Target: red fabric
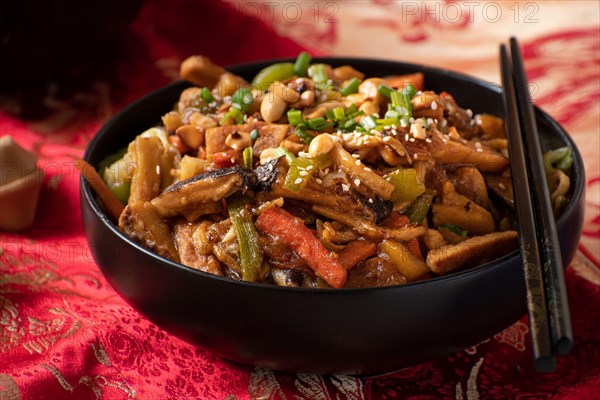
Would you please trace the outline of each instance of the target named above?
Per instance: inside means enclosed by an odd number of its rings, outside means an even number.
[[[400,399],[475,398],[498,399],[516,398],[597,399],[600,386],[600,304],[598,255],[584,245],[566,274],[576,345],[569,356],[560,358],[555,374],[536,374],[532,369],[528,327],[526,318],[481,344],[456,354],[379,377],[365,378],[282,373],[240,365],[219,358],[169,335],[138,314],[111,289],[91,257],[83,232],[78,200],[79,178],[72,160],[81,156],[89,140],[108,117],[134,99],[176,78],[179,62],[190,54],[204,54],[223,65],[257,59],[297,55],[302,47],[277,35],[269,26],[237,12],[233,6],[214,1],[177,0],[173,1],[148,0],[127,35],[123,54],[99,77],[76,81],[44,94],[46,111],[34,113],[27,97],[6,95],[1,103],[5,111],[0,112],[0,135],[10,134],[23,146],[37,153],[46,176],[34,227],[22,233],[0,233],[0,399],[167,399]],[[592,202],[587,208],[586,239],[599,240],[599,206]],[[600,181],[598,170],[588,171],[588,189],[593,193]],[[526,57],[535,57],[536,45],[527,46]],[[568,124],[574,116],[560,114],[560,122]],[[598,92],[592,91],[588,99],[597,99]],[[597,51],[593,62],[599,63]],[[17,105],[25,108],[20,114]]]

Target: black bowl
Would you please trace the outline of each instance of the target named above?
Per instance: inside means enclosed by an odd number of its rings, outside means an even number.
[[[371,374],[385,372],[458,351],[487,339],[517,321],[526,313],[525,290],[521,257],[516,251],[488,264],[455,274],[401,286],[355,289],[307,289],[238,282],[198,271],[160,257],[125,237],[104,214],[88,184],[81,180],[81,205],[85,230],[95,260],[112,286],[129,304],[166,331],[228,359],[268,368],[317,373]],[[450,92],[461,106],[475,111],[503,115],[500,90],[497,86],[457,73],[418,65],[376,60],[331,58],[321,60],[334,65],[350,64],[370,77],[424,71],[427,89]],[[172,108],[180,93],[190,83],[176,82],[148,95],[120,112],[100,130],[87,149],[85,159],[95,166],[104,157],[123,147],[138,134],[159,122],[159,116]],[[574,143],[564,130],[544,112],[536,108],[537,120],[544,150],[567,145],[572,149],[575,161],[572,170],[572,199],[557,222],[563,260],[566,266],[572,260],[581,235],[584,205],[584,169],[582,159]],[[272,61],[230,66],[229,70],[249,79]]]

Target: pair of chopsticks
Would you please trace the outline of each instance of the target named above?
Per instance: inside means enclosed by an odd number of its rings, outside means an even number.
[[[520,249],[523,261],[524,276],[527,290],[527,303],[531,338],[535,369],[540,372],[553,372],[556,367],[555,355],[566,355],[571,350],[573,343],[570,317],[567,299],[562,260],[546,177],[541,146],[539,140],[534,110],[529,93],[522,55],[517,39],[513,37],[510,41],[510,49],[512,60],[505,45],[500,45],[500,52],[504,108],[507,118],[507,134],[509,141],[510,165],[514,191],[515,210],[518,223]]]

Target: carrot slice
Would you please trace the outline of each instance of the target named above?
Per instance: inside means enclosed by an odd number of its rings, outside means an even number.
[[[110,217],[117,222],[124,208],[124,206],[109,188],[97,172],[95,168],[85,161],[81,159],[75,160],[75,162],[77,168],[95,191],[104,204]]]
[[[344,286],[347,275],[346,270],[337,260],[323,245],[310,229],[306,227],[300,218],[295,217],[286,211],[278,207],[270,207],[261,212],[256,221],[256,227],[262,232],[273,237],[282,243],[287,245],[299,255],[313,269],[316,274],[334,288],[340,288]]]
[[[355,240],[350,242],[349,242],[339,254],[338,261],[347,271],[360,262],[377,253],[377,244],[364,240]]]

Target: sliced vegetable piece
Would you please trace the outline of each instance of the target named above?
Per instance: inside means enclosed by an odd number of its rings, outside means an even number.
[[[94,168],[90,164],[83,160],[75,160],[75,165],[97,194],[106,208],[109,215],[114,221],[118,221],[119,217],[124,210],[124,206],[106,184]]]
[[[409,219],[412,223],[421,224],[426,217],[429,210],[431,206],[434,196],[432,193],[424,193],[415,200],[409,209],[407,213]]]
[[[347,271],[360,262],[376,254],[377,250],[377,246],[375,243],[365,240],[356,240],[349,242],[339,254],[338,261]]]
[[[262,261],[262,255],[258,243],[258,234],[253,219],[252,214],[243,198],[236,198],[228,202],[228,209],[234,230],[235,230],[239,246],[240,258],[240,263],[242,271],[242,279],[245,281],[256,282],[259,278]]]
[[[346,269],[341,265],[332,253],[327,250],[310,229],[306,227],[300,218],[295,217],[286,211],[278,207],[269,207],[261,212],[256,221],[256,227],[265,234],[269,235],[292,248],[296,253],[302,257],[305,261],[314,271],[316,275],[324,280],[331,286],[335,288],[339,288],[343,287],[347,277]]]
[[[329,159],[325,153],[313,158],[309,158],[297,157],[290,162],[290,167],[287,173],[283,186],[284,188],[295,192],[299,192],[313,175],[316,171],[325,169],[333,164]]]
[[[407,247],[400,242],[392,240],[384,240],[380,245],[381,252],[388,256],[390,260],[394,263],[401,273],[406,277],[407,281],[414,281],[424,277],[430,272],[430,270],[425,262],[416,257]]]
[[[268,66],[261,70],[254,78],[252,82],[252,86],[257,89],[262,90],[268,89],[271,84],[276,81],[283,81],[290,78],[294,75],[294,63],[276,63]]]
[[[402,202],[412,202],[419,196],[424,193],[426,189],[424,184],[419,181],[416,170],[412,168],[399,168],[386,176],[386,180],[395,186],[390,200],[395,203]]]

